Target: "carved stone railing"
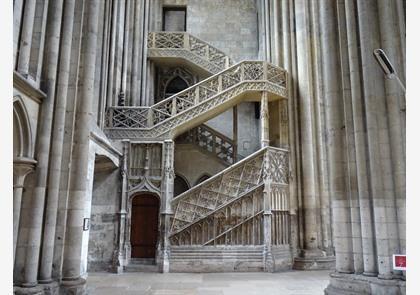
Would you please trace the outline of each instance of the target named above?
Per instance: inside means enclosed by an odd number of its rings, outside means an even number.
[[[111,139],[131,139],[172,138],[190,128],[185,128],[191,120],[204,122],[229,108],[240,101],[241,95],[247,92],[255,92],[266,91],[276,98],[287,98],[287,74],[284,70],[267,62],[259,61],[243,61],[180,92],[150,107],[110,107],[107,111],[107,126],[104,130]]]
[[[150,32],[148,35],[148,54],[149,58],[162,58],[166,57],[175,58],[182,58],[190,61],[213,74],[217,73],[233,64],[232,60],[223,52],[204,41],[185,32]]]
[[[225,163],[229,165],[236,162],[237,154],[237,149],[234,141],[216,130],[206,125],[202,124],[197,127],[190,130],[180,136],[176,139],[176,143],[188,143],[193,144],[199,147],[205,151],[210,153],[222,160]]]
[[[269,203],[265,209],[274,212],[283,212],[287,220],[275,217],[272,218],[272,241],[276,244],[288,243],[289,239],[288,220],[289,203],[288,196],[288,151],[282,149],[266,147],[219,173],[195,187],[174,198],[172,205],[174,212],[171,228],[170,239],[172,245],[218,245],[251,244],[256,245],[261,244],[263,203],[263,189],[269,193]]]

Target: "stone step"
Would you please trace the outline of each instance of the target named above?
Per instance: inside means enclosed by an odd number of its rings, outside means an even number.
[[[138,264],[134,264],[131,263],[124,267],[124,271],[127,272],[141,272],[158,273],[159,271],[158,266],[156,265]]]
[[[130,264],[134,264],[151,265],[156,265],[156,262],[154,258],[131,258],[130,260]]]

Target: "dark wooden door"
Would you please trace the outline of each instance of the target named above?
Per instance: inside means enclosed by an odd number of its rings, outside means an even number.
[[[135,196],[132,203],[131,226],[131,258],[155,258],[155,254],[158,235],[159,199],[152,195]]]

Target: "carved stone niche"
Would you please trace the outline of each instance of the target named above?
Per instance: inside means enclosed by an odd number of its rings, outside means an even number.
[[[166,68],[159,68],[157,72],[157,89],[156,103],[174,94],[170,88],[174,88],[178,92],[191,86],[198,82],[199,78],[195,75],[189,71],[183,68],[178,67],[174,67],[170,68],[164,67]]]

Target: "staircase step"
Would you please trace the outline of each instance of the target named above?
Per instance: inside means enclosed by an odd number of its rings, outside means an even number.
[[[156,262],[154,258],[131,258],[130,260],[130,264],[134,264],[151,265],[156,265]]]
[[[136,263],[134,264],[131,263],[124,267],[125,272],[146,272],[155,273],[159,272],[158,266],[156,265],[138,264]]]

